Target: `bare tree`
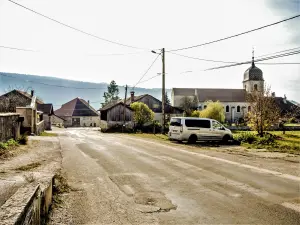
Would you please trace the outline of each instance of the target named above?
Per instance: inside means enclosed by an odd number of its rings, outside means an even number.
[[[198,102],[196,96],[190,97],[189,97],[186,96],[181,99],[181,105],[180,103],[181,108],[185,111],[186,115],[189,116],[193,113],[191,112],[197,108],[197,104]]]
[[[260,136],[264,136],[264,131],[271,127],[273,125],[277,125],[279,121],[280,117],[280,111],[275,101],[275,97],[273,95],[272,97],[271,88],[265,86],[264,91],[261,92],[257,91],[248,94],[247,99],[248,102],[250,107],[250,111],[248,113],[249,125],[253,130],[257,131]]]

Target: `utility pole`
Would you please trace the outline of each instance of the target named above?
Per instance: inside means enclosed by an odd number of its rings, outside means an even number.
[[[123,122],[122,131],[123,133],[124,129],[126,118],[126,106],[127,92],[127,84],[125,87],[125,96],[124,100],[123,115]]]
[[[162,55],[162,133],[164,133],[165,127],[165,99],[166,101],[165,96],[165,50],[166,49],[162,48],[162,53],[161,51]]]

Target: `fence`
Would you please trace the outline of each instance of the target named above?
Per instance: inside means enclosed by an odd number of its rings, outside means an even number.
[[[19,138],[20,134],[20,126],[19,117],[20,115],[16,113],[0,113],[0,142],[7,141],[7,140],[12,138],[15,139]]]

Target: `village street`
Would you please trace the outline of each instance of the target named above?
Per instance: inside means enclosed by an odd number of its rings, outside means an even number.
[[[296,171],[300,168],[298,163],[281,160],[268,160],[261,158],[251,158],[240,155],[230,155],[223,153],[204,151],[198,152],[190,150],[184,145],[170,144],[148,139],[137,138],[129,135],[115,134],[103,134],[95,129],[73,128],[60,130],[59,136],[62,153],[62,172],[67,179],[72,191],[64,195],[62,205],[54,210],[50,219],[50,224],[221,224],[299,224],[300,219],[299,194],[299,187],[300,177],[289,171]],[[275,168],[280,168],[281,172],[276,172]]]

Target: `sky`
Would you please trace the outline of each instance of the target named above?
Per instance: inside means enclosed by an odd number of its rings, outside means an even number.
[[[78,32],[48,20],[14,4],[6,0],[0,0],[0,46],[6,46],[34,50],[35,52],[18,51],[0,48],[0,71],[27,74],[56,77],[75,80],[94,82],[109,82],[114,79],[119,85],[127,85],[134,86],[157,56],[150,51],[166,48],[166,51],[195,45],[232,35],[252,29],[290,17],[300,13],[300,0],[180,0],[151,0],[146,1],[134,0],[80,0],[50,0],[14,0],[25,6],[76,28],[108,40],[136,47],[132,48],[107,42]],[[206,59],[241,62],[251,60],[253,47],[257,56],[297,47],[300,47],[300,17],[291,21],[248,34],[220,42],[200,47],[176,52],[185,55]],[[243,73],[251,64],[216,70],[202,71],[207,68],[226,65],[222,63],[208,62],[185,58],[166,52],[165,58],[166,66],[166,88],[180,87],[193,88],[242,88]],[[300,102],[300,65],[257,65],[264,73],[264,80],[279,97],[286,94],[287,98]],[[145,80],[162,72],[162,58],[158,58],[144,78]],[[159,76],[136,86],[148,88],[154,88],[161,87],[161,77]],[[265,62],[300,62],[300,55],[296,55]]]

